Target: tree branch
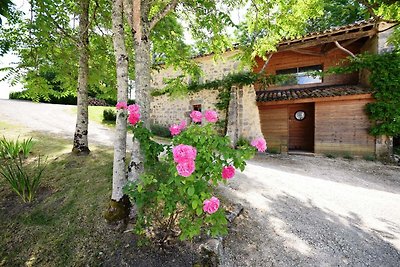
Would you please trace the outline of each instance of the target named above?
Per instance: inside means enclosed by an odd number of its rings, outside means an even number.
[[[342,46],[336,41],[334,42],[337,47],[341,50],[348,54],[354,58],[356,57],[352,52]]]
[[[257,73],[260,74],[265,71],[266,68],[269,62],[272,57],[273,53],[269,54],[267,59],[263,65],[263,66],[259,72]]]
[[[365,6],[370,14],[375,20],[379,20],[380,18],[381,17],[377,16],[374,10],[374,8],[375,8],[379,7],[377,3],[373,4],[371,4],[367,1],[369,0],[357,0],[359,3]]]
[[[151,19],[149,27],[149,30],[153,29],[158,22],[163,18],[170,12],[173,10],[174,10],[178,3],[178,0],[173,0],[168,4],[166,5],[162,11],[161,11]]]

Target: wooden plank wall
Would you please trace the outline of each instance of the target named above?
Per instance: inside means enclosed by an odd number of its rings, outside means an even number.
[[[278,105],[276,106],[259,106],[261,130],[267,142],[268,148],[270,151],[273,150],[280,152],[283,145],[287,148],[288,142],[288,114],[287,105]]]
[[[363,99],[365,100],[355,100],[328,102],[319,102],[315,103],[315,152],[322,154],[330,153],[341,154],[348,153],[356,155],[369,155],[375,153],[375,138],[367,133],[371,124],[365,112],[365,105],[373,100]]]
[[[283,51],[274,54],[267,65],[266,72],[268,74],[276,74],[276,70],[298,67],[316,65],[323,65],[323,71],[327,70],[330,67],[345,64],[344,61],[349,55],[340,50],[336,49],[324,55],[319,56],[302,54],[291,51]],[[299,85],[280,87],[271,86],[267,88],[273,90],[279,89],[283,89],[287,87],[294,88],[301,88],[340,84],[357,84],[359,79],[357,73],[352,74],[336,75],[329,75],[324,77],[322,83],[315,84]],[[346,47],[354,53],[360,53],[361,45],[357,42],[347,47]],[[254,72],[259,72],[265,62],[260,58],[256,58],[257,63]],[[323,48],[320,46],[309,48],[306,49],[310,51],[318,52]],[[258,86],[256,90],[265,89]]]

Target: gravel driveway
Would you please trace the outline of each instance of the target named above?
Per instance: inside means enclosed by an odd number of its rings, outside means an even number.
[[[244,205],[244,213],[235,220],[229,235],[224,242],[226,258],[224,266],[400,266],[400,168],[362,160],[329,159],[324,157],[287,156],[259,156],[249,162],[245,171],[240,173],[225,186],[221,188],[221,194],[230,200]]]
[[[263,154],[248,162],[248,166],[243,173],[239,173],[225,186],[219,187],[220,194],[233,203],[241,203],[244,207],[244,212],[236,219],[231,227],[229,236],[224,240],[225,256],[224,266],[400,266],[400,168],[393,166],[386,166],[380,163],[357,160],[330,159],[323,157],[285,156],[267,156]],[[0,100],[0,121],[23,125],[33,130],[48,132],[72,139],[76,117],[69,111],[70,106],[33,103],[21,101]],[[92,122],[89,125],[89,142],[112,146],[113,130]]]
[[[72,145],[76,121],[76,117],[71,110],[73,106],[67,105],[41,103],[35,103],[27,101],[11,100],[0,100],[0,121],[8,122],[13,124],[17,124],[28,128],[32,130],[52,133],[71,140]],[[113,129],[108,128],[92,121],[89,124],[88,134],[89,144],[89,148],[91,143],[102,145],[113,146],[114,134]]]

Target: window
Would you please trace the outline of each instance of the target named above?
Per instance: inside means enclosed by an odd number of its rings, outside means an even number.
[[[202,112],[201,104],[197,104],[193,105],[193,110],[197,111]]]
[[[277,85],[299,85],[306,84],[321,83],[322,81],[322,77],[318,75],[315,74],[318,73],[322,73],[322,65],[313,65],[315,66],[311,66],[292,68],[288,69],[278,70],[276,72],[277,75],[285,75],[285,78],[281,81],[278,82]]]

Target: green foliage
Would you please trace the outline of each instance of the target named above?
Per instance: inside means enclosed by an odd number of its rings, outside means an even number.
[[[4,137],[0,139],[0,159],[16,159],[22,154],[23,158],[27,158],[35,142],[31,139],[33,138],[25,139],[24,139],[20,142],[18,139],[14,141],[10,140],[8,140],[3,136]]]
[[[368,10],[358,1],[356,0],[337,0],[333,1],[323,1],[323,12],[322,16],[317,17],[310,19],[309,23],[307,26],[307,32],[311,32],[322,31],[328,29],[332,27],[341,26],[353,23],[359,21],[368,19],[372,15],[368,13]]]
[[[161,125],[156,124],[152,124],[151,126],[150,124],[150,129],[153,134],[157,136],[164,137],[168,138],[171,137],[171,134],[168,127]]]
[[[23,162],[22,158],[20,157],[17,159],[10,159],[3,162],[0,166],[0,175],[5,178],[12,188],[21,198],[25,202],[30,202],[33,200],[38,188],[39,188],[41,178],[45,167],[41,161],[40,156],[37,161],[37,165],[33,168],[28,168]]]
[[[373,154],[367,154],[369,155],[364,155],[363,158],[364,160],[369,161],[375,161],[376,159],[375,155]]]
[[[327,153],[326,152],[325,157],[332,159],[335,159],[336,157],[336,155],[331,153]]]
[[[253,156],[256,149],[244,144],[239,151],[231,148],[229,139],[218,135],[212,123],[204,126],[193,124],[172,139],[173,146],[183,144],[195,147],[197,151],[195,171],[188,177],[183,177],[178,174],[174,160],[171,145],[163,147],[150,140],[151,133],[140,125],[134,126],[134,136],[139,139],[141,146],[146,152],[146,159],[145,172],[135,183],[129,183],[123,191],[138,205],[138,212],[136,230],[137,234],[145,234],[151,229],[161,241],[165,241],[168,237],[176,237],[178,234],[180,239],[190,239],[203,233],[213,236],[227,234],[227,223],[224,211],[221,207],[214,214],[207,214],[203,212],[203,201],[214,195],[214,188],[221,182],[226,182],[221,175],[223,166],[233,165],[238,169],[243,170],[246,164],[245,160]],[[159,157],[160,153],[165,150],[164,156]]]
[[[22,15],[17,16],[9,21],[8,25],[0,29],[0,40],[9,40],[9,47],[20,57],[20,63],[4,69],[7,73],[3,79],[13,82],[22,82],[26,90],[24,94],[26,99],[31,99],[37,101],[43,100],[49,103],[53,99],[59,99],[76,96],[79,54],[77,50],[79,45],[78,27],[76,27],[76,18],[79,11],[79,1],[61,0],[31,1],[31,20],[23,19]],[[88,85],[90,91],[98,97],[104,99],[109,98],[116,99],[115,62],[112,45],[112,36],[103,32],[110,27],[110,1],[98,0],[100,1],[91,1],[89,35],[90,71]]]
[[[400,135],[400,78],[399,74],[400,66],[400,51],[397,50],[381,54],[363,54],[359,55],[355,58],[350,58],[350,65],[343,67],[339,67],[331,69],[330,72],[337,73],[344,73],[358,71],[364,69],[368,70],[370,72],[369,79],[373,95],[376,100],[375,102],[367,104],[366,109],[370,119],[375,122],[370,131],[374,136],[383,135],[396,136]]]
[[[115,109],[107,109],[103,110],[103,121],[108,122],[115,122],[116,120],[116,113]]]
[[[239,147],[243,147],[250,146],[250,142],[245,138],[243,137],[239,137],[239,138],[236,143],[236,147],[241,148]]]
[[[349,160],[353,160],[354,159],[353,155],[349,152],[347,152],[343,154],[343,158]]]

